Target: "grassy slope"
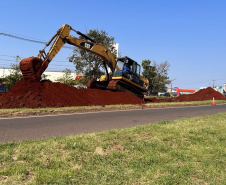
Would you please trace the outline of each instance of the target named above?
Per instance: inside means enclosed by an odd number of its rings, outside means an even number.
[[[165,121],[153,124],[125,129],[118,129],[91,134],[76,136],[52,138],[42,140],[13,143],[0,144],[0,184],[102,184],[224,184],[226,177],[226,150],[225,146],[226,140],[226,113],[221,113],[215,115],[170,121]]]

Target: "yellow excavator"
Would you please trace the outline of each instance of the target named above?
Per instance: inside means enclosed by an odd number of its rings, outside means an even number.
[[[114,91],[128,91],[140,97],[142,97],[147,93],[149,84],[149,80],[140,75],[141,71],[140,65],[129,57],[115,58],[114,54],[106,47],[102,43],[98,43],[94,40],[81,32],[74,30],[70,25],[64,24],[54,35],[46,44],[45,48],[39,51],[38,57],[32,57],[21,60],[20,65],[20,69],[22,72],[24,80],[31,81],[40,82],[42,73],[45,71],[49,64],[60,50],[66,43],[87,51],[98,55],[103,59],[103,63],[106,71],[106,75],[102,75],[98,80],[92,80],[87,83],[87,88],[108,89]],[[83,39],[72,36],[70,34],[71,30],[82,36]],[[53,42],[47,54],[46,55],[45,49]]]

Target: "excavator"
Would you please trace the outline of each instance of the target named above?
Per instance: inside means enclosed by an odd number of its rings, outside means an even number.
[[[116,58],[112,52],[105,46],[101,43],[97,43],[95,40],[80,32],[75,30],[69,25],[65,24],[60,28],[46,44],[45,48],[39,51],[38,57],[31,57],[22,59],[20,63],[20,69],[23,75],[24,80],[32,82],[40,82],[42,73],[45,71],[49,64],[65,44],[69,44],[77,47],[81,49],[95,54],[99,56],[103,59],[103,63],[106,73],[98,79],[94,79],[90,80],[87,84],[87,88],[104,89],[115,91],[126,91],[130,92],[139,97],[143,98],[148,91],[149,80],[140,75],[141,71],[141,67],[137,62],[126,56],[121,58]],[[80,38],[70,35],[71,30],[83,37]],[[51,42],[52,44],[47,54],[45,51],[46,47],[50,46]]]

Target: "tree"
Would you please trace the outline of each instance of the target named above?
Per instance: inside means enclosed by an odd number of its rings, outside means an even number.
[[[170,65],[167,61],[159,63],[159,64],[155,61],[153,62],[153,66],[150,66],[151,62],[150,60],[143,60],[142,62],[143,72],[143,76],[147,78],[149,81],[149,92],[150,92],[155,95],[157,95],[158,92],[166,92],[166,85],[171,83],[168,76],[168,72]]]
[[[69,85],[76,85],[77,88],[86,88],[86,85],[88,81],[86,78],[82,77],[81,76],[76,78],[76,80],[72,78],[74,77],[71,76],[71,70],[67,68],[62,71],[63,72],[64,72],[63,76],[59,78],[57,78],[57,80],[55,81],[57,81],[64,84]]]
[[[149,80],[149,90],[148,88],[149,93],[153,91],[154,86],[153,81],[154,83],[154,79],[156,76],[157,75],[155,70],[155,66],[150,66],[151,62],[150,60],[142,60],[142,64],[143,70],[142,75]]]
[[[103,63],[103,59],[99,56],[90,52],[75,47],[73,53],[71,57],[69,57],[69,61],[74,63],[75,65],[75,69],[76,73],[82,73],[86,79],[90,79],[93,77],[97,78],[104,74],[103,70],[101,69],[104,69]],[[112,48],[112,47],[114,43],[114,37],[108,36],[108,34],[106,31],[97,29],[93,29],[88,31],[87,36],[91,38],[97,42],[97,43],[101,43],[107,47],[108,48]],[[81,35],[80,38],[85,39]]]
[[[156,94],[159,92],[166,92],[166,85],[171,83],[171,81],[170,81],[168,76],[168,72],[170,65],[168,62],[169,61],[162,62],[158,64],[155,60],[153,63],[154,67],[155,65],[155,70],[157,75],[156,76],[153,80],[153,93]]]
[[[75,81],[72,77],[71,74],[71,70],[67,68],[62,71],[64,73],[62,77],[57,78],[57,80],[55,81],[57,81],[64,84],[69,85],[74,85],[75,84],[74,80]]]
[[[23,76],[21,72],[18,64],[10,64],[12,70],[10,70],[10,74],[2,79],[4,80],[6,89],[8,90],[17,82],[21,79],[23,78]]]
[[[51,80],[47,79],[49,78],[47,77],[51,75],[47,75],[43,73],[41,76],[41,81],[40,82],[48,81],[51,82]]]
[[[79,77],[79,78],[75,80],[75,82],[76,88],[81,89],[87,88],[87,85],[86,87],[88,80],[87,79],[83,77]]]

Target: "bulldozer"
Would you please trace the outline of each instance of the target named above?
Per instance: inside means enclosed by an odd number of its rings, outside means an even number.
[[[87,82],[87,88],[104,89],[115,91],[126,91],[130,92],[139,97],[143,98],[148,91],[149,81],[141,75],[141,66],[137,62],[126,56],[120,58],[116,58],[109,48],[108,48],[101,43],[97,43],[95,40],[80,32],[73,29],[70,25],[64,24],[53,36],[46,44],[45,48],[39,51],[38,57],[31,57],[22,59],[20,63],[20,69],[23,75],[24,80],[32,82],[40,82],[42,73],[45,71],[49,64],[65,44],[69,44],[79,48],[95,54],[99,56],[103,59],[103,63],[106,73],[98,79],[93,79]],[[83,37],[81,38],[75,37],[70,34],[71,30]],[[45,51],[46,47],[51,46],[47,54]]]

